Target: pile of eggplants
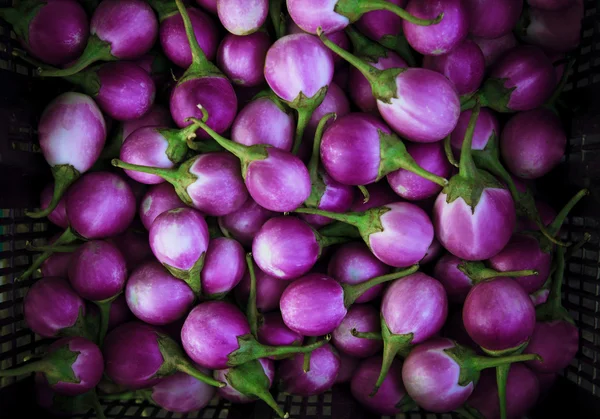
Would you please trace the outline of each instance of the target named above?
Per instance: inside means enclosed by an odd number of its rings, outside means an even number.
[[[103,418],[102,404],[114,400],[143,400],[175,413],[204,409],[217,396],[236,404],[264,400],[282,419],[289,416],[273,395],[279,393],[309,397],[346,384],[358,403],[378,414],[391,416],[418,408],[435,413],[455,412],[466,418],[517,418],[526,414],[578,352],[578,327],[560,302],[565,262],[589,240],[587,233],[579,243],[566,242],[559,230],[572,208],[588,194],[584,189],[556,210],[534,195],[535,182],[553,170],[564,156],[567,139],[559,112],[564,106],[559,97],[574,62],[569,54],[579,45],[583,0],[196,0],[110,0],[82,2],[74,0],[30,0],[0,11],[0,16],[11,25],[21,46],[13,53],[35,67],[38,76],[50,83],[61,77],[70,88],[47,105],[38,122],[39,145],[54,180],[42,191],[39,208],[26,213],[34,219],[47,218],[58,232],[50,241],[27,243],[35,262],[15,280],[34,278],[23,303],[25,324],[40,337],[56,339],[44,353],[17,367],[0,372],[0,377],[34,373],[39,404],[57,414],[93,410]]]

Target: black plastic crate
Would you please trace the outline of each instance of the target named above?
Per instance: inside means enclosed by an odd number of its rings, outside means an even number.
[[[543,401],[532,413],[532,417],[600,418],[600,0],[584,0],[585,6],[581,44],[576,54],[577,60],[565,90],[564,98],[571,111],[564,116],[570,139],[564,161],[539,186],[538,193],[557,208],[579,189],[586,186],[591,192],[590,196],[577,206],[562,230],[565,237],[576,242],[587,231],[593,237],[569,262],[566,269],[563,301],[580,329],[580,351]],[[16,275],[30,264],[35,254],[24,249],[27,241],[48,238],[54,231],[47,223],[27,218],[24,214],[25,209],[38,206],[40,192],[50,178],[49,169],[38,149],[36,134],[37,122],[43,108],[61,89],[60,82],[35,79],[30,67],[12,57],[12,48],[19,46],[7,26],[0,21],[0,370],[20,364],[43,348],[49,341],[33,334],[23,322],[22,300],[33,280],[15,283]],[[233,405],[222,400],[214,401],[202,411],[188,414],[173,414],[151,405],[132,402],[113,402],[104,406],[107,418],[271,419],[277,416],[262,402],[248,405]],[[380,419],[366,411],[353,400],[346,386],[339,386],[324,394],[308,398],[279,394],[275,399],[293,419]],[[32,377],[0,378],[0,418],[20,418],[30,414],[37,418],[46,418],[50,415],[34,405]],[[396,417],[411,419],[447,419],[455,415],[436,415],[423,412],[410,412]],[[0,7],[10,6],[11,0],[0,0]],[[74,418],[94,418],[91,412]]]

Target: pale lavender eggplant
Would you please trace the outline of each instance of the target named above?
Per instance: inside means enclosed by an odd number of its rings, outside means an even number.
[[[467,296],[463,309],[463,322],[468,333],[477,344],[489,351],[501,351],[520,347],[528,341],[533,333],[536,321],[534,306],[528,295],[519,284],[510,278],[498,278],[480,283],[473,287]]]
[[[350,42],[347,35],[346,35],[345,31],[341,30],[330,34],[330,39],[336,44],[342,48],[347,49],[350,47]],[[287,34],[299,34],[306,33],[303,29],[298,26],[293,20],[290,20],[288,24],[288,29]],[[333,58],[335,66],[338,67],[338,64],[342,63],[343,59],[338,56],[334,56]]]
[[[203,294],[210,297],[216,297],[226,294],[232,290],[239,284],[243,277],[246,270],[245,253],[243,248],[240,243],[233,239],[224,237],[219,237],[211,240],[207,249],[203,268],[201,272],[201,279]]]
[[[379,333],[381,329],[379,311],[373,306],[366,304],[356,304],[349,308],[345,317],[332,333],[332,342],[338,350],[352,356],[359,358],[366,358],[374,355],[381,350],[383,345],[381,340],[362,338],[353,336],[352,331],[355,330],[361,333]]]
[[[196,3],[203,8],[208,11],[214,14],[217,14],[217,0],[196,0]]]
[[[364,282],[376,277],[385,275],[390,272],[390,267],[386,265],[374,256],[369,249],[364,243],[356,242],[340,245],[331,258],[328,267],[328,274],[341,283],[352,285]],[[385,285],[380,284],[367,291],[356,300],[356,303],[365,303],[371,301],[380,295]]]
[[[265,79],[263,71],[267,52],[271,44],[268,33],[261,30],[250,35],[240,36],[229,34],[222,40],[217,52],[217,63],[219,67],[230,80],[236,85],[249,86],[257,86],[263,83]]]
[[[540,241],[535,237],[523,234],[515,234],[504,248],[500,252],[489,259],[489,265],[494,269],[501,271],[512,271],[528,269],[532,269],[537,271],[539,275],[534,275],[514,278],[517,283],[524,289],[526,293],[530,294],[540,289],[548,279],[550,273],[552,258],[551,252],[544,252],[540,246]]]
[[[488,108],[481,108],[479,115],[476,122],[472,142],[472,150],[484,150],[494,134],[499,140],[500,132],[500,126],[498,120],[493,111]],[[473,110],[466,110],[461,113],[456,127],[451,135],[451,145],[456,156],[460,156],[460,152],[467,130]]]
[[[195,299],[194,293],[187,284],[171,275],[165,268],[155,261],[149,261],[140,266],[132,272],[127,283],[125,294],[128,306],[135,316],[144,322],[154,325],[163,325],[171,323],[181,318],[190,310]],[[165,298],[166,294],[170,297]]]
[[[307,273],[314,265],[321,254],[322,248],[318,235],[310,225],[296,217],[285,216],[273,218],[265,222],[255,237],[252,246],[253,257],[260,269],[266,273],[281,280],[289,280],[297,278]]]
[[[447,54],[460,44],[468,36],[469,26],[469,12],[465,4],[462,0],[435,0],[424,2],[417,0],[409,0],[405,11],[417,17],[424,19],[433,19],[443,13],[442,21],[432,26],[420,26],[405,20],[402,23],[403,32],[410,46],[423,55],[438,55]]]
[[[335,113],[338,119],[350,113],[350,103],[343,89],[341,89],[336,83],[331,83],[323,101],[314,111],[309,121],[305,131],[305,142],[309,145],[311,144],[320,120],[328,113]],[[334,121],[328,121],[327,126],[328,126]]]
[[[53,277],[68,278],[68,268],[71,261],[72,253],[65,253],[60,252],[52,254],[48,259],[44,261],[40,267],[42,277]]]
[[[246,201],[238,210],[223,216],[219,217],[219,226],[230,234],[245,246],[250,246],[255,236],[267,220],[273,217],[276,214],[258,205],[250,196]]]
[[[293,345],[301,345],[304,339],[302,335],[293,331],[286,326],[280,312],[270,312],[262,315],[259,325],[257,335],[259,342],[270,346]]]
[[[278,99],[274,99],[267,97],[261,97],[253,100],[240,111],[235,120],[232,126],[231,133],[231,139],[236,142],[248,146],[260,144],[267,144],[286,151],[291,151],[294,140],[295,122],[293,116],[283,108],[281,104],[277,103]]]
[[[161,379],[159,383],[153,386],[151,390],[151,398],[154,403],[163,408],[171,412],[182,413],[187,413],[206,408],[215,395],[215,388],[183,372],[180,372]]]
[[[512,117],[504,127],[500,141],[500,152],[509,171],[519,177],[527,179],[536,179],[545,175],[558,165],[565,153],[567,141],[566,134],[559,117],[549,109],[541,108],[534,110],[520,113]]]
[[[355,191],[353,187],[339,183],[333,179],[324,170],[320,174],[326,189],[320,199],[318,208],[327,211],[341,213],[348,211],[354,199]],[[315,228],[320,228],[332,222],[330,218],[318,215],[302,214],[301,218]]]
[[[284,322],[290,329],[304,336],[321,336],[330,333],[340,325],[347,313],[344,298],[344,291],[341,285],[332,278],[321,274],[313,273],[305,276],[291,283],[286,289],[281,297],[280,308]]]
[[[157,216],[168,210],[185,207],[185,205],[178,196],[171,184],[165,182],[161,184],[151,187],[144,196],[140,204],[139,213],[141,221],[146,229],[149,230]]]
[[[266,81],[274,92],[283,100],[291,103],[295,101],[301,93],[307,98],[312,98],[332,82],[334,68],[332,56],[316,37],[308,34],[295,34],[285,36],[274,43],[267,53],[264,70]]]
[[[120,294],[112,303],[110,309],[108,326],[108,330],[111,330],[124,323],[133,320],[133,315],[128,306],[127,303],[125,294]]]
[[[167,154],[169,143],[161,131],[155,127],[142,127],[129,135],[122,145],[120,150],[119,159],[127,163],[169,169],[174,167],[176,162],[172,161]],[[153,185],[165,182],[163,178],[157,175],[139,172],[132,170],[125,170],[126,174],[136,181],[144,184]]]
[[[0,9],[0,17],[13,26],[14,30],[22,44],[33,57],[53,66],[60,66],[68,63],[78,58],[84,50],[89,34],[89,27],[87,15],[77,0],[55,0],[46,3],[42,3],[33,15],[19,7]]]
[[[365,35],[373,40],[378,41],[387,36],[398,36],[402,31],[402,18],[392,12],[384,10],[375,10],[364,14],[356,23],[356,27]],[[387,2],[392,3],[402,8],[405,7],[408,0],[386,0]]]
[[[71,287],[66,279],[51,277],[38,279],[28,291],[23,301],[24,319],[28,327],[35,333],[43,337],[49,338],[64,335],[72,335],[68,329],[76,325],[78,319],[86,313],[85,302]]]
[[[478,45],[484,56],[486,69],[492,67],[500,57],[518,45],[517,39],[513,33],[509,32],[507,34],[497,38],[490,39],[488,38],[474,37],[470,38]]]
[[[450,253],[446,253],[435,265],[433,273],[434,277],[440,281],[445,288],[449,301],[453,303],[463,303],[467,295],[473,286],[473,281],[464,273],[458,269],[458,265],[463,261]]]
[[[68,227],[69,223],[66,212],[65,200],[63,196],[59,201],[54,210],[47,216],[49,221],[58,226],[64,229]],[[50,183],[42,190],[40,198],[40,208],[43,210],[48,207],[52,199],[53,192],[54,188],[54,184]]]
[[[561,10],[543,10],[532,6],[528,11],[528,24],[523,30],[524,34],[523,39],[525,42],[539,46],[546,50],[562,52],[567,52],[577,48],[581,40],[581,32],[582,20],[584,16],[584,6],[582,0],[576,0],[572,4]]]
[[[91,64],[98,61],[131,60],[139,58],[148,52],[155,43],[158,33],[158,21],[151,7],[144,0],[105,0],[100,3],[93,13],[90,24],[90,37],[84,50],[80,57],[65,70],[41,70],[41,74],[48,77],[60,77],[75,74]]]
[[[437,239],[434,238],[434,239],[428,249],[426,254],[422,260],[420,262],[421,265],[427,264],[432,262],[438,258],[438,257],[441,253],[443,249],[443,248]]]
[[[355,372],[359,365],[360,361],[359,359],[346,355],[343,353],[339,353],[340,362],[340,366],[338,374],[335,381],[335,384],[347,383],[350,382],[355,373]]]
[[[224,399],[237,404],[247,404],[256,401],[259,397],[252,397],[241,393],[230,385],[227,381],[227,376],[229,369],[214,370],[214,377],[218,380],[227,383],[225,387],[218,389],[217,393]],[[269,387],[271,386],[275,378],[275,366],[272,360],[266,359],[258,359],[259,362],[263,369],[264,373],[267,377],[269,382]]]
[[[387,179],[392,189],[401,197],[407,200],[413,201],[427,199],[437,194],[442,190],[441,186],[414,173],[404,169],[400,169],[387,174]],[[442,142],[435,143],[410,143],[406,145],[407,151],[418,165],[427,171],[443,178],[449,177],[452,168],[445,154]]]
[[[81,236],[87,239],[98,239],[110,237],[124,232],[132,222],[136,212],[136,206],[135,197],[128,184],[118,175],[107,172],[93,172],[83,176],[69,189],[66,202],[66,209],[71,228]]]
[[[310,358],[310,371],[304,373],[303,366],[305,357],[301,354],[296,355],[292,358],[283,360],[280,364],[278,372],[280,379],[280,389],[287,393],[307,397],[319,394],[327,390],[332,387],[338,374],[340,367],[340,359],[338,354],[330,343],[313,351]]]
[[[148,112],[139,118],[131,120],[123,121],[120,128],[122,142],[126,140],[129,136],[132,133],[138,129],[144,127],[168,127],[172,125],[172,122],[170,114],[167,108],[162,105],[157,104],[153,104]]]
[[[231,33],[235,35],[242,36],[250,35],[258,30],[265,23],[269,10],[269,0],[219,0],[217,3],[217,14],[222,25]]]
[[[362,212],[374,208],[383,206],[398,201],[398,196],[390,187],[388,182],[385,179],[378,182],[365,186],[369,194],[369,199],[366,203],[362,194],[356,194],[355,200],[350,210],[354,212]]]
[[[159,31],[159,37],[162,49],[169,60],[181,68],[188,68],[192,63],[192,54],[186,34],[182,17],[178,12],[166,17],[161,21]],[[190,19],[194,34],[202,51],[203,51],[207,59],[211,61],[215,59],[219,42],[219,31],[213,19],[198,8],[192,7],[186,8]]]
[[[93,301],[102,301],[114,297],[122,291],[127,280],[127,270],[125,258],[116,246],[106,241],[94,240],[83,244],[73,253],[68,272],[69,280],[74,290],[85,299]]]
[[[542,361],[531,361],[527,363],[530,368],[539,373],[558,373],[567,367],[575,357],[579,348],[579,330],[574,324],[564,320],[555,320],[550,322],[537,322],[529,343],[525,349],[524,353],[534,353],[542,356]]]
[[[134,221],[130,227],[123,233],[109,240],[118,247],[126,261],[127,270],[130,272],[141,263],[153,256],[149,243],[148,234],[142,227],[139,222]]]
[[[278,309],[280,300],[283,293],[289,284],[287,281],[283,281],[264,272],[255,266],[256,282],[256,305],[258,312],[265,313]],[[247,272],[243,277],[241,281],[235,289],[235,297],[239,304],[243,306],[248,300],[250,292],[250,277]]]
[[[425,56],[423,62],[423,67],[436,71],[446,76],[454,85],[459,95],[464,95],[472,93],[478,89],[483,81],[485,69],[485,59],[481,50],[477,44],[470,40],[466,39],[450,51],[442,55],[430,56]]]
[[[394,416],[405,411],[404,409],[410,402],[402,381],[402,364],[398,359],[394,360],[390,369],[390,373],[383,382],[377,393],[372,396],[370,394],[377,380],[381,364],[383,360],[381,356],[374,356],[367,359],[363,360],[353,374],[350,382],[352,395],[361,404],[376,414],[390,416]]]
[[[523,0],[465,0],[465,7],[469,15],[469,29],[471,34],[478,37],[492,39],[501,37],[511,32],[515,26],[521,14],[523,7]]]
[[[354,103],[364,112],[377,114],[377,101],[373,94],[372,88],[368,80],[362,75],[360,71],[351,66],[349,78],[349,93]],[[376,68],[383,70],[394,68],[407,68],[408,66],[405,60],[395,53],[391,51],[387,51],[387,56],[379,58],[378,60],[369,64]]]

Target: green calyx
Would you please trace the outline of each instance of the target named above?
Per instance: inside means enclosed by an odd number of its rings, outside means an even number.
[[[400,169],[404,169],[444,187],[448,184],[448,180],[442,177],[436,175],[420,167],[408,152],[404,144],[397,135],[393,133],[389,134],[378,129],[380,144],[380,163],[377,181],[392,172]]]
[[[163,264],[168,271],[175,277],[184,281],[192,290],[196,296],[200,296],[201,292],[201,272],[204,264],[206,253],[202,253],[200,257],[190,269],[186,270],[176,268],[171,266],[167,264]]]
[[[396,356],[399,355],[403,358],[407,357],[412,345],[411,343],[414,337],[413,333],[402,335],[393,334],[390,330],[383,316],[381,316],[381,333],[383,341],[383,360],[381,370],[371,395],[372,396],[376,394],[383,383]]]
[[[346,27],[345,31],[351,42],[353,47],[353,51],[355,55],[370,63],[376,63],[382,58],[388,58],[388,50],[383,46],[374,42],[359,32],[351,25]]]
[[[290,112],[290,108],[270,89],[266,89],[261,91],[254,96],[253,95],[252,101],[254,101],[263,98],[269,99],[272,102],[284,113],[289,114]]]
[[[398,98],[398,93],[396,83],[396,77],[407,69],[403,68],[394,68],[383,70],[379,70],[356,56],[341,48],[326,37],[322,29],[318,27],[317,34],[325,46],[347,61],[363,74],[363,75],[370,83],[374,97],[379,100],[385,103],[391,103],[392,99]]]
[[[83,337],[95,343],[99,343],[99,335],[100,321],[99,317],[92,315],[84,315],[84,307],[80,308],[78,317],[73,325],[67,328],[62,329],[57,335],[61,337]]]
[[[305,96],[303,92],[300,92],[293,102],[286,102],[288,106],[293,109],[297,110],[298,118],[294,144],[293,145],[292,152],[295,156],[298,152],[303,138],[304,132],[316,108],[323,102],[328,90],[328,86],[326,85],[317,91],[317,93],[310,98]]]
[[[534,270],[507,271],[503,272],[486,267],[484,263],[480,261],[463,261],[458,265],[458,269],[470,278],[474,285],[480,282],[497,277],[521,277],[525,276],[538,275],[538,271]]]
[[[261,344],[257,340],[251,333],[237,338],[239,349],[229,354],[227,365],[230,367],[236,367],[257,359],[271,357],[276,357],[280,359],[291,354],[307,353],[319,348],[326,344],[332,338],[328,334],[324,339],[310,345],[300,346],[288,345],[290,346],[279,346],[275,347]]]
[[[328,113],[321,118],[317,127],[313,144],[312,155],[308,165],[308,169],[311,181],[311,193],[309,197],[305,202],[305,206],[312,208],[318,208],[321,200],[326,190],[326,186],[323,179],[322,172],[319,171],[320,151],[320,147],[323,133],[327,122],[332,118],[336,118],[336,113]]]
[[[556,249],[555,258],[555,268],[551,276],[551,286],[549,295],[547,301],[536,308],[536,320],[542,322],[549,322],[559,320],[564,320],[574,325],[574,320],[562,304],[562,285],[564,276],[565,262],[565,249],[561,247]]]
[[[259,398],[269,405],[280,417],[285,419],[289,417],[289,414],[284,412],[274,399],[269,390],[270,386],[269,380],[261,364],[258,360],[254,360],[228,370],[225,377],[229,385],[234,389],[246,396],[254,398]]]
[[[190,149],[197,151],[216,151],[220,149],[217,143],[210,142],[210,144],[203,144],[203,142],[196,143],[193,141],[196,137],[196,132],[201,126],[196,122],[192,122],[191,124],[181,129],[156,128],[156,131],[165,138],[168,143],[166,154],[170,161],[176,164],[182,162],[187,155]]]
[[[334,8],[334,11],[339,14],[346,17],[353,23],[360,19],[365,13],[378,10],[386,10],[395,14],[405,20],[420,26],[428,26],[439,23],[443,17],[443,13],[432,19],[423,19],[415,17],[400,7],[392,3],[385,0],[338,0]]]
[[[87,45],[82,54],[72,66],[64,69],[46,68],[38,67],[38,75],[45,77],[64,77],[73,75],[81,71],[93,63],[100,61],[115,61],[118,59],[111,54],[111,44],[102,40],[96,35],[90,35]]]
[[[45,6],[46,2],[38,0],[25,0],[19,2],[16,7],[10,8],[4,8],[0,9],[0,17],[12,26],[14,31],[18,38],[22,40],[27,44],[29,44],[29,27],[32,21],[43,6]]]
[[[400,57],[404,59],[410,67],[416,67],[417,63],[412,49],[406,38],[403,34],[396,35],[386,35],[377,41],[383,46],[397,53]]]
[[[478,103],[482,106],[488,107],[498,112],[505,113],[515,112],[508,106],[512,93],[517,87],[508,88],[504,86],[507,80],[508,79],[488,78],[484,83],[480,90],[469,96],[461,98],[461,111],[474,108],[473,107]]]
[[[92,97],[96,97],[99,93],[101,86],[100,78],[98,73],[102,66],[103,65],[98,65],[71,75],[65,76],[62,78],[70,83],[75,85],[79,87],[84,93]]]
[[[176,342],[168,336],[157,332],[157,342],[164,361],[155,376],[159,378],[170,376],[178,372],[183,372],[205,383],[215,387],[224,387],[225,384],[198,370],[184,354],[182,350]]]
[[[27,211],[24,213],[29,217],[38,219],[46,217],[51,214],[57,206],[69,187],[79,178],[81,174],[74,166],[66,164],[60,165],[52,166],[51,170],[54,181],[54,188],[52,198],[49,204],[45,209],[33,212]]]

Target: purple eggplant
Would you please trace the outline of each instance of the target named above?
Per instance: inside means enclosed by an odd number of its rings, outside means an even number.
[[[245,203],[237,210],[229,214],[219,217],[219,225],[226,235],[231,235],[241,243],[246,246],[251,246],[253,239],[267,220],[273,217],[276,214],[264,208],[259,205],[249,196]]]
[[[335,381],[335,384],[348,383],[351,381],[359,365],[360,361],[359,359],[346,355],[343,353],[339,353],[340,362],[340,366],[338,374]]]
[[[350,103],[343,89],[338,86],[337,84],[332,82],[329,87],[322,103],[314,111],[311,118],[308,123],[304,134],[305,136],[304,140],[310,145],[316,133],[319,123],[324,116],[331,113],[335,113],[338,118],[350,113]],[[328,127],[333,121],[329,120],[328,119],[326,127]]]
[[[279,308],[279,304],[282,294],[290,283],[277,278],[266,273],[256,267],[256,306],[258,311],[262,313],[267,313]],[[235,289],[235,295],[236,299],[240,305],[244,305],[250,294],[251,280],[250,275],[247,271],[241,281]]]
[[[271,44],[269,36],[266,32],[259,31],[250,35],[240,36],[229,34],[222,40],[217,53],[217,62],[219,67],[235,85],[248,86],[248,87],[257,86],[263,83],[265,79],[263,71],[267,52]]]
[[[196,0],[196,3],[204,9],[216,15],[217,13],[217,0]]]
[[[342,48],[347,49],[349,46],[349,40],[344,31],[340,30],[331,34],[331,40]],[[292,20],[289,20],[287,27],[287,35],[299,34],[303,34],[307,33],[301,28]],[[343,63],[343,59],[340,57],[333,57],[335,67],[339,69],[341,63]]]
[[[261,315],[258,326],[257,335],[259,342],[266,345],[275,346],[300,345],[303,343],[304,337],[298,333],[293,331],[286,326],[280,312],[270,312]],[[258,305],[258,291],[257,293],[257,307]]]
[[[54,253],[45,260],[43,262],[40,267],[42,277],[53,277],[68,278],[68,268],[71,261],[72,253],[68,252],[64,253],[62,252]]]
[[[106,241],[94,240],[83,244],[73,254],[68,271],[69,280],[74,290],[84,298],[95,303],[100,310],[100,324],[99,341],[101,345],[107,331],[112,301],[123,291],[127,278],[127,268],[125,258],[116,246]]]
[[[390,374],[386,377],[376,395],[369,394],[377,381],[382,360],[382,356],[374,356],[362,361],[352,376],[351,381],[351,390],[352,394],[359,402],[370,410],[381,415],[389,415],[393,416],[412,409],[415,405],[408,395],[402,381],[402,365],[399,360],[394,360],[390,368]]]
[[[185,355],[177,343],[154,327],[140,322],[135,321],[121,325],[109,333],[106,338],[103,350],[105,361],[106,374],[116,384],[133,390],[153,386],[159,383],[165,377],[171,376],[179,372],[188,374],[205,383],[215,387],[224,387],[223,383],[200,371]]]
[[[536,45],[546,50],[561,52],[567,52],[573,50],[579,46],[581,39],[581,33],[582,21],[584,17],[584,5],[582,0],[577,0],[563,9],[559,10],[545,10],[536,7],[532,7],[527,10],[523,18],[524,22],[517,30],[524,41],[530,44]]]
[[[521,112],[511,118],[504,127],[500,141],[500,148],[503,159],[511,173],[525,179],[536,179],[545,175],[558,165],[565,153],[567,137],[559,117],[549,109],[541,108],[526,112]]]
[[[104,118],[100,110],[91,97],[82,94],[69,92],[61,95],[54,99],[45,109],[40,118],[38,129],[40,147],[46,161],[50,164],[54,181],[54,189],[52,198],[43,210],[35,212],[25,212],[29,216],[35,218],[42,218],[51,214],[68,188],[85,172],[90,169],[100,155],[106,140],[106,126]]]
[[[211,240],[207,249],[204,261],[204,265],[200,274],[201,275],[202,291],[204,295],[210,298],[218,298],[225,295],[235,288],[243,278],[246,268],[244,250],[240,243],[233,239],[224,237],[220,237]]]
[[[287,0],[287,8],[291,17],[297,25],[305,31],[313,34],[317,33],[318,28],[321,28],[324,32],[331,33],[342,30],[350,24],[355,22],[368,12],[379,10],[385,10],[393,13],[405,20],[413,23],[417,25],[434,25],[441,21],[444,16],[440,14],[430,19],[423,19],[417,16],[411,15],[408,11],[403,9],[394,3],[383,0],[362,0],[358,1],[348,0]]]
[[[94,62],[101,61],[134,60],[146,54],[155,43],[158,33],[158,21],[151,7],[144,0],[104,0],[98,6],[93,13],[90,24],[90,36],[83,52],[76,61],[67,68],[59,70],[55,69],[51,70],[39,69],[41,75],[47,77],[62,77],[72,75],[82,70]]]
[[[346,316],[351,305],[366,291],[374,286],[413,274],[419,267],[415,265],[407,269],[374,278],[359,284],[351,285],[342,285],[327,275],[316,273],[309,274],[291,283],[286,289],[281,297],[280,308],[284,322],[290,329],[305,336],[320,336],[333,332],[342,322]]]
[[[15,377],[34,372],[42,372],[50,386],[55,392],[69,396],[74,396],[82,394],[94,389],[102,377],[104,366],[104,359],[98,346],[84,337],[66,337],[58,340],[51,344],[46,355],[42,358],[19,367],[0,371],[0,377]]]
[[[518,355],[495,358],[476,355],[474,351],[449,339],[441,338],[436,338],[417,346],[410,352],[402,367],[402,378],[408,394],[421,407],[431,412],[442,413],[457,409],[466,402],[476,386],[482,370],[495,367],[509,365],[515,362],[525,361],[538,358],[537,355]],[[497,398],[496,394],[492,394]]]
[[[14,8],[0,9],[0,17],[13,26],[13,29],[20,41],[31,55],[45,63],[55,66],[64,65],[78,58],[84,50],[89,34],[88,18],[82,6],[75,0],[54,0],[49,2],[35,2],[28,8],[29,3],[22,3]]]
[[[149,244],[148,233],[142,227],[139,222],[134,221],[130,227],[123,233],[109,240],[118,247],[126,261],[127,270],[130,272],[141,263],[152,257],[152,251]]]
[[[58,203],[53,211],[47,215],[49,221],[58,226],[64,229],[68,227],[69,221],[66,212],[66,201],[63,196],[58,202]],[[41,211],[48,207],[52,200],[54,187],[54,183],[50,183],[43,189],[40,198],[40,205]]]
[[[209,123],[209,127],[220,133],[224,132],[231,126],[237,111],[237,98],[230,82],[215,65],[210,62],[201,48],[193,31],[193,27],[188,14],[181,0],[176,0],[177,7],[183,19],[186,34],[192,55],[192,63],[178,81],[171,93],[170,100],[170,108],[173,119],[177,126],[185,127],[194,123],[189,118],[202,118],[205,112],[200,106],[206,108],[212,117]],[[197,136],[206,140],[210,136],[202,129],[198,129]]]
[[[235,35],[242,36],[246,36],[258,31],[265,22],[267,18],[269,10],[269,0],[219,0],[217,3],[217,13],[220,21],[227,31]]]
[[[190,310],[195,299],[192,289],[182,281],[171,275],[165,268],[155,261],[150,261],[143,264],[133,271],[128,280],[125,292],[128,307],[137,318],[152,325],[163,325],[171,323],[185,316]],[[165,298],[166,294],[170,297]]]
[[[453,85],[447,78],[440,74],[430,70],[419,68],[392,68],[385,70],[378,70],[366,62],[333,44],[321,31],[319,35],[322,41],[327,47],[357,68],[367,79],[371,85],[378,109],[384,120],[399,134],[414,142],[436,142],[449,135],[456,125],[460,112],[460,103],[458,95]]]
[[[513,33],[510,32],[500,37],[491,39],[479,37],[472,37],[473,42],[477,44],[482,52],[485,59],[485,67],[490,68],[495,64],[500,57],[518,45],[518,41]]]
[[[237,307],[230,303],[222,301],[209,301],[197,305],[190,313],[184,323],[181,333],[183,347],[190,358],[198,364],[204,367],[214,369],[222,369],[239,366],[253,360],[274,356],[278,357],[298,353],[308,353],[326,344],[329,337],[325,339],[308,346],[269,346],[260,344],[252,334],[249,322],[244,315]]]
[[[125,294],[120,294],[112,303],[110,308],[108,328],[109,331],[126,322],[133,320],[133,315],[127,304],[126,298]]]
[[[267,52],[264,73],[267,83],[277,96],[281,98],[286,104],[298,112],[298,122],[292,152],[297,154],[307,125],[315,109],[323,102],[329,85],[332,81],[334,68],[332,56],[315,37],[308,34],[295,34],[285,36],[274,43]]]
[[[133,120],[123,121],[119,128],[121,140],[121,143],[125,141],[129,136],[132,133],[138,129],[144,127],[161,127],[170,126],[172,123],[171,117],[168,109],[163,106],[155,103],[146,114],[139,118]]]
[[[445,54],[433,56],[425,56],[423,63],[423,67],[439,72],[449,78],[455,86],[459,95],[471,94],[479,88],[484,78],[485,66],[485,58],[479,46],[474,42],[467,39]]]
[[[424,257],[420,262],[421,265],[428,264],[436,260],[442,252],[443,249],[441,245],[438,240],[434,238],[434,239],[428,249]]]
[[[382,347],[382,343],[380,339],[374,339],[364,338],[370,335],[380,335],[381,328],[379,314],[378,310],[372,306],[367,304],[356,304],[349,308],[345,317],[332,333],[332,342],[338,350],[352,356],[359,358],[364,358],[372,356],[379,352]]]
[[[185,207],[185,205],[178,196],[172,185],[168,183],[164,183],[151,187],[144,196],[140,204],[139,212],[140,218],[145,228],[149,230],[156,217],[166,211],[177,208]]]
[[[332,345],[328,344],[315,350],[311,353],[309,371],[304,371],[304,356],[297,354],[292,358],[283,360],[280,364],[278,372],[279,380],[279,390],[289,394],[305,397],[313,396],[322,393],[332,387],[335,382],[336,377],[340,368],[340,358],[337,352]]]
[[[478,37],[490,39],[498,38],[506,35],[512,31],[516,24],[523,8],[523,0],[465,0],[465,6],[469,13],[469,29],[471,34]]]
[[[422,19],[433,19],[437,16],[444,16],[440,23],[430,26],[421,26],[406,20],[402,22],[403,32],[410,46],[420,53],[426,55],[438,55],[447,54],[455,48],[467,37],[469,29],[469,12],[463,0],[433,0],[424,2],[419,0],[409,0],[406,9],[409,13]]]
[[[172,275],[186,282],[195,294],[199,295],[201,291],[201,285],[200,272],[203,266],[209,243],[209,234],[206,222],[200,213],[190,208],[178,208],[161,213],[155,220],[150,230],[150,245],[155,256]]]
[[[350,210],[354,212],[362,212],[374,208],[383,206],[387,204],[393,203],[398,201],[398,197],[391,188],[386,180],[380,180],[380,181],[366,186],[365,188],[370,199],[366,200],[362,194],[357,194],[357,196]]]

